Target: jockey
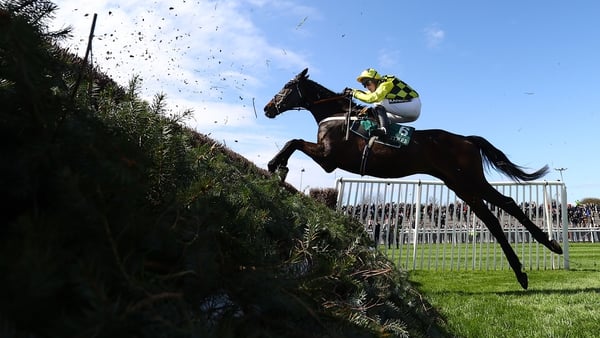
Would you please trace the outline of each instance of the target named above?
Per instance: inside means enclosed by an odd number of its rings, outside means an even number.
[[[419,117],[421,109],[421,102],[418,93],[403,81],[394,76],[390,75],[381,76],[375,69],[370,68],[365,70],[357,77],[357,81],[363,85],[368,91],[349,88],[345,88],[344,93],[346,96],[353,97],[366,103],[373,103],[374,107],[371,109],[375,112],[379,122],[379,128],[373,132],[376,136],[382,136],[386,135],[388,126],[390,122],[397,123],[402,123],[415,121]]]

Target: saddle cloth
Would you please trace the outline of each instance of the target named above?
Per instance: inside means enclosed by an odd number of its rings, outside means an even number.
[[[408,145],[412,137],[414,131],[413,127],[392,123],[387,127],[387,135],[384,137],[379,137],[375,142],[397,148]],[[352,132],[368,140],[372,137],[371,132],[377,128],[377,123],[371,119],[354,120],[350,128]]]

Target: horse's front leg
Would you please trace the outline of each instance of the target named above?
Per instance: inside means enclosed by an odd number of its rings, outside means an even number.
[[[269,172],[273,173],[280,168],[286,168],[289,158],[296,149],[298,149],[297,143],[303,141],[298,139],[294,139],[287,142],[284,146],[273,158],[268,164],[268,168]]]
[[[324,148],[318,144],[305,141],[301,139],[292,139],[286,143],[284,147],[280,150],[268,164],[268,170],[272,173],[279,169],[287,169],[287,163],[294,151],[299,150],[307,155],[329,172],[333,170],[326,166],[326,158]]]

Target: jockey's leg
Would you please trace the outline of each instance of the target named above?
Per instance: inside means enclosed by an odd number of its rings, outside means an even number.
[[[375,105],[373,109],[376,114],[378,120],[379,126],[379,128],[373,131],[373,134],[377,136],[385,136],[387,132],[387,129],[389,125],[389,117],[388,119],[386,108],[381,105]]]
[[[419,98],[415,98],[410,101],[406,102],[390,103],[387,99],[383,101],[381,105],[384,106],[389,115],[393,116],[390,122],[397,123],[405,123],[412,122],[418,119],[421,109],[421,103]]]

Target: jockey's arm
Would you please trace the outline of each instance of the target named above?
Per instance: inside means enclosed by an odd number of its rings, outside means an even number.
[[[386,81],[379,84],[379,85],[374,92],[367,92],[360,90],[354,90],[353,96],[357,99],[366,103],[370,103],[381,102],[385,97],[393,88],[393,81]]]

